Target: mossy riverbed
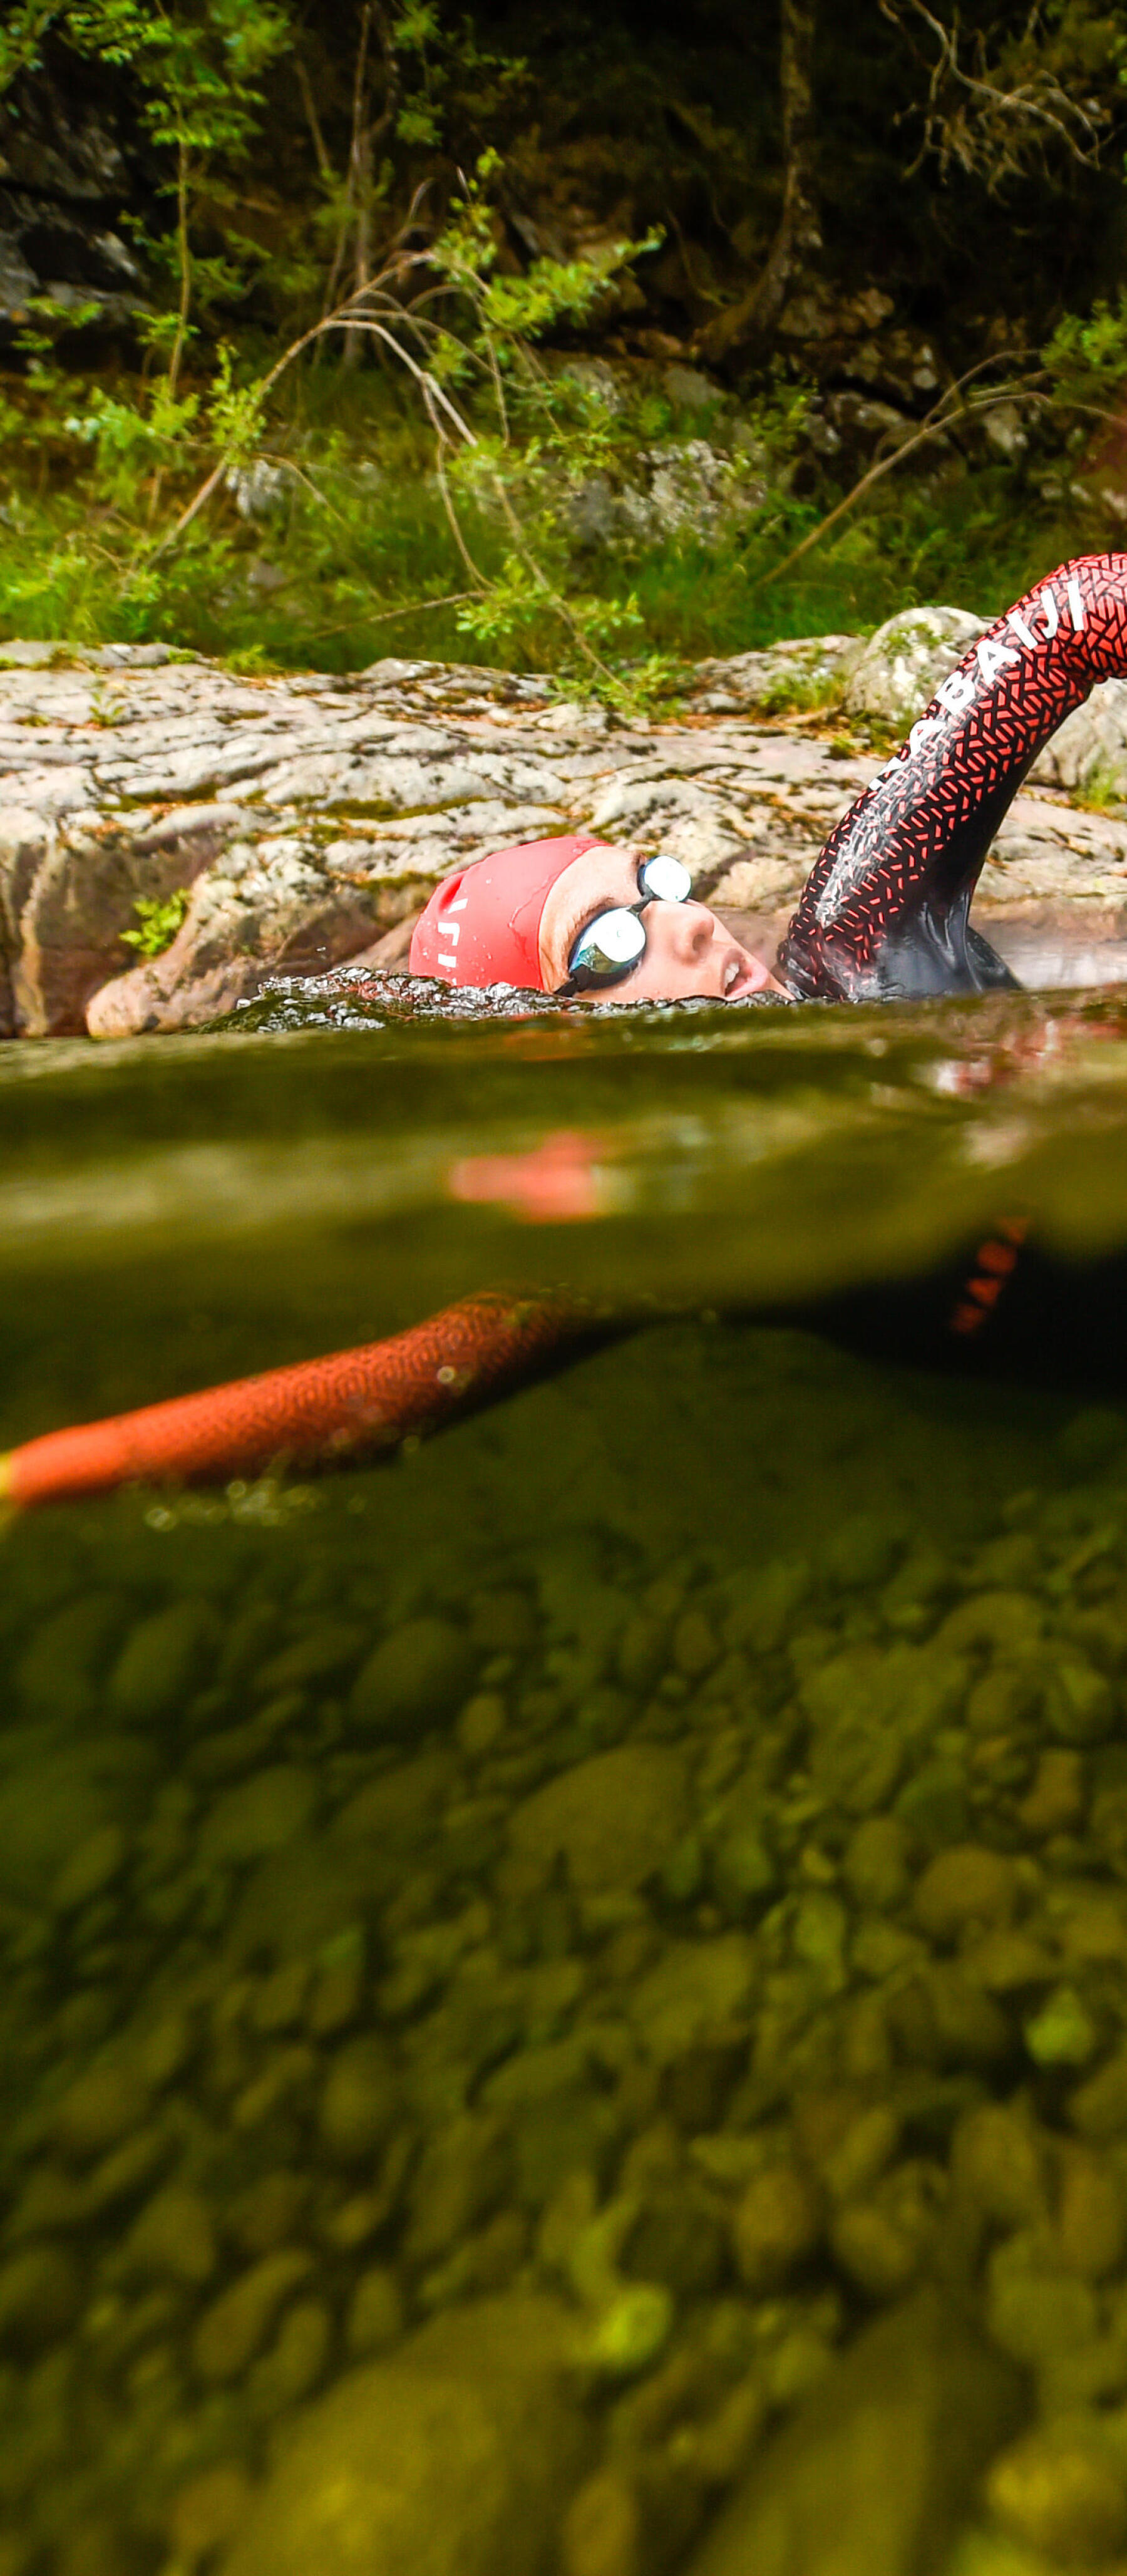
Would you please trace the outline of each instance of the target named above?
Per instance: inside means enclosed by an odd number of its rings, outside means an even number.
[[[1127,1413],[876,1370],[802,1335],[719,1326],[657,1329],[381,1472],[176,1501],[140,1496],[28,1520],[5,1538],[6,1722],[0,1740],[0,1924],[5,1952],[0,2566],[12,2576],[336,2570],[729,2576],[751,2564],[1012,2576],[1122,2563],[1127,2537]]]

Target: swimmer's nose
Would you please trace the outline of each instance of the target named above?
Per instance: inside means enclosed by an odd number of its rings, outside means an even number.
[[[667,929],[670,946],[676,954],[687,962],[697,962],[711,946],[716,926],[714,916],[707,907],[688,901],[681,904],[659,906]]]

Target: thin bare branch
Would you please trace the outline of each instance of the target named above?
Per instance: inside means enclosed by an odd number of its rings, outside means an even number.
[[[921,150],[912,168],[931,152],[944,170],[953,159],[964,169],[983,172],[993,194],[1005,178],[1016,177],[1027,164],[1022,127],[1030,127],[1045,135],[1054,134],[1075,161],[1088,168],[1097,167],[1100,140],[1099,121],[1088,108],[1064,89],[1053,73],[1043,70],[1007,89],[1000,74],[992,75],[981,60],[978,73],[967,68],[960,56],[960,29],[947,27],[925,0],[878,0],[884,18],[906,36],[905,11],[911,10],[933,37],[937,51],[930,63]],[[945,89],[961,95],[963,103],[949,109],[944,103]],[[1031,10],[1024,41],[1036,33],[1037,8]]]
[[[957,399],[967,384],[991,366],[1009,362],[1019,353],[1010,352],[979,362],[945,390],[915,434],[869,468],[840,503],[777,564],[761,577],[754,587],[768,587],[798,562],[838,523],[877,482],[926,442],[945,435],[960,409]],[[976,416],[1014,398],[1014,388],[1007,388],[973,407]]]
[[[343,633],[351,632],[357,624],[374,625],[390,622],[400,618],[461,604],[480,595],[475,589],[401,604],[395,608],[372,613],[362,612],[356,617],[332,625],[307,631],[307,641],[322,641]]]
[[[284,351],[258,387],[258,400],[261,407],[283,374],[302,352],[330,331],[356,328],[371,332],[387,346],[411,374],[423,392],[429,408],[432,397],[465,445],[477,445],[477,437],[431,373],[417,362],[388,328],[363,315],[357,316],[351,297],[337,311],[311,326]],[[228,448],[205,478],[190,503],[148,558],[153,562],[177,543],[219,486],[232,458]]]
[[[304,58],[299,46],[294,47],[293,60],[312,141],[319,174],[324,183],[332,183],[336,175],[328,152]]]

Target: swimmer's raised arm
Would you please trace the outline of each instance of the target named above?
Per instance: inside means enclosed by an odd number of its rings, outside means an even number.
[[[1127,672],[1127,553],[1108,553],[1068,561],[996,621],[943,683],[903,745],[830,836],[811,874],[780,951],[778,969],[794,998],[880,999],[975,991],[1015,981],[967,917],[987,849],[1028,769],[1057,727],[1102,679]]]

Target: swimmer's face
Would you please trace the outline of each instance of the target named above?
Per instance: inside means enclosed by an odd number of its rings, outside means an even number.
[[[601,993],[593,991],[586,998],[614,1002],[701,997],[734,1000],[761,989],[780,990],[764,963],[736,941],[707,907],[699,903],[651,900],[641,916],[647,937],[644,951],[628,974]],[[570,956],[579,935],[596,916],[618,906],[638,905],[638,867],[645,853],[639,846],[596,844],[574,859],[549,889],[540,925],[539,942],[544,989],[553,994],[568,982]]]

